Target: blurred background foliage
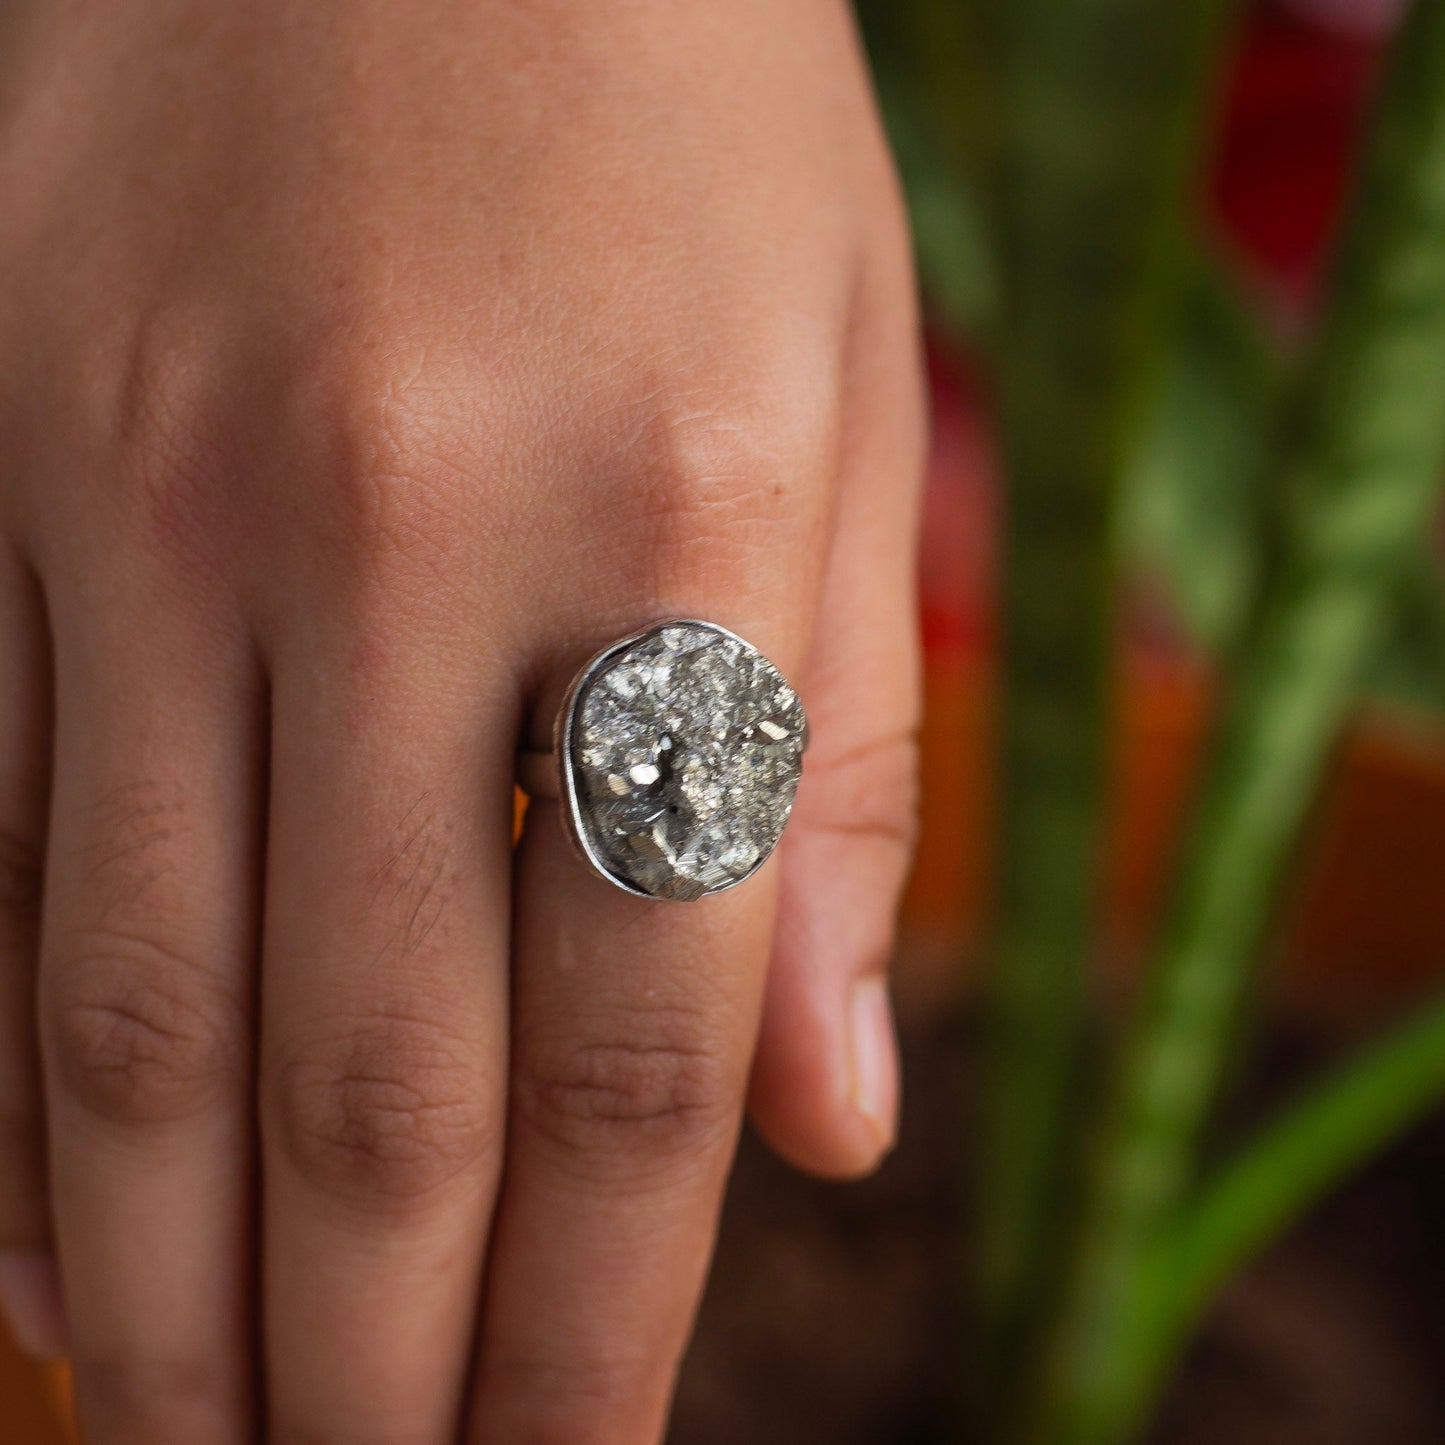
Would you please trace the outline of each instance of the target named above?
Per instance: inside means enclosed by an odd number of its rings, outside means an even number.
[[[1187,254],[1155,395],[1122,478],[1117,547],[1124,564],[1160,579],[1194,640],[1209,652],[1223,652],[1240,624],[1239,613],[1269,542],[1269,514],[1258,479],[1266,436],[1286,374],[1297,361],[1301,338],[1291,318],[1271,315],[1269,302],[1212,231],[1201,209],[1190,215],[1185,193]],[[920,279],[932,330],[963,349],[986,350],[999,283],[990,249],[985,195],[988,135],[981,94],[993,92],[972,79],[988,65],[979,47],[983,0],[860,0],[858,5],[887,127],[908,202]],[[1432,715],[1445,715],[1445,591],[1435,534],[1421,536],[1419,565],[1400,581],[1392,624],[1364,668],[1361,692]]]
[[[993,899],[974,1181],[969,1365],[976,1422],[990,1441],[1115,1445],[1141,1432],[1197,1315],[1227,1275],[1445,1094],[1445,1003],[1422,1008],[1350,1064],[1310,1084],[1253,1138],[1219,1155],[1216,1124],[1226,1085],[1256,1013],[1258,967],[1344,727],[1364,697],[1435,720],[1445,711],[1445,591],[1436,548],[1439,483],[1445,460],[1445,4],[1415,0],[1386,70],[1327,277],[1305,304],[1279,306],[1220,243],[1201,205],[1221,71],[1241,18],[1225,0],[864,0],[860,12],[908,199],[935,344],[971,358],[1000,462],[999,669]],[[1141,580],[1163,591],[1174,619],[1220,679],[1208,745],[1147,966],[1121,1019],[1100,1009],[1094,980],[1119,611]]]

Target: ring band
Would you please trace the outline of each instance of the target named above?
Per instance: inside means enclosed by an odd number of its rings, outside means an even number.
[[[572,843],[593,871],[630,894],[688,902],[735,886],[754,874],[775,848],[791,812],[809,736],[804,706],[776,666],[750,643],[719,625],[693,619],[668,619],[602,648],[574,676],[555,721],[552,753],[524,752],[518,758],[517,783],[530,798],[560,801]]]

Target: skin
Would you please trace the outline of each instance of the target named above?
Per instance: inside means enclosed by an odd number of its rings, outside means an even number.
[[[95,1445],[361,1444],[640,1445],[660,1438],[743,1112],[782,1155],[817,1174],[852,1176],[875,1166],[896,1128],[896,1063],[882,977],[911,835],[917,684],[911,567],[923,424],[908,239],[850,19],[840,0],[635,0],[603,6],[564,0],[119,0],[107,5],[10,3],[0,21],[0,952],[0,1296],[31,1347],[70,1354],[86,1438]],[[798,808],[780,851],[746,887],[688,906],[631,899],[578,866],[553,803],[535,805],[512,853],[514,750],[544,741],[567,678],[596,646],[665,615],[709,616],[756,642],[800,688],[814,732]]]

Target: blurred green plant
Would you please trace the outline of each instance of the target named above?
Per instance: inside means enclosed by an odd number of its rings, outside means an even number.
[[[1024,1445],[1118,1445],[1137,1437],[1191,1327],[1219,1283],[1364,1159],[1445,1097],[1445,1002],[1425,1011],[1290,1107],[1232,1158],[1206,1165],[1204,1148],[1286,874],[1341,730],[1362,691],[1385,691],[1418,707],[1445,709],[1445,590],[1427,547],[1445,459],[1445,4],[1416,0],[1386,79],[1324,317],[1309,343],[1287,354],[1229,275],[1196,242],[1194,189],[1216,70],[1234,19],[1225,0],[875,0],[860,7],[914,217],[921,275],[938,319],[987,357],[1005,476],[998,892],[976,1170],[979,1346],[970,1362],[987,1439]],[[1163,925],[1131,1020],[1115,1033],[1100,1023],[1089,988],[1102,819],[1116,577],[1141,567],[1163,576],[1188,627],[1218,656],[1225,691]]]

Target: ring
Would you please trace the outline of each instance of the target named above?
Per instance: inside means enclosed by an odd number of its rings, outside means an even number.
[[[755,873],[776,846],[791,812],[809,736],[804,706],[776,666],[747,641],[717,624],[691,619],[668,619],[610,644],[590,659],[572,680],[553,727],[553,752],[522,753],[518,762],[518,784],[530,798],[555,798],[562,804],[570,838],[584,861],[603,877],[631,894],[687,902],[734,887]]]

